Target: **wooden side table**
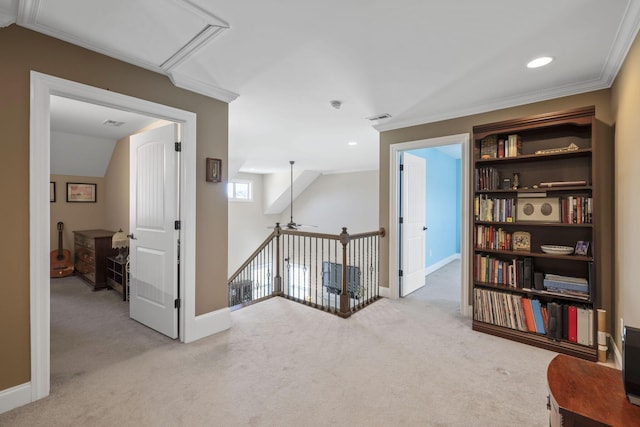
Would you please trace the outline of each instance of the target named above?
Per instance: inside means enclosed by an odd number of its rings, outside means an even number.
[[[563,426],[568,427],[617,426],[615,427],[640,426],[640,406],[635,406],[628,401],[624,392],[621,371],[591,362],[562,354],[555,357],[548,366],[547,377],[549,392],[550,426],[557,427]]]

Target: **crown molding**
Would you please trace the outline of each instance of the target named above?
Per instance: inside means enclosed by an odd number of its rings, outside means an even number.
[[[605,62],[602,73],[602,80],[607,82],[607,87],[612,85],[626,57],[631,46],[637,35],[640,25],[640,2],[633,0],[629,0],[625,12],[621,21],[614,41]]]
[[[216,26],[207,25],[204,29],[177,51],[168,59],[159,66],[165,71],[169,72],[174,68],[189,59],[198,50],[228,28]]]
[[[198,80],[177,72],[170,72],[168,75],[173,84],[178,87],[229,103],[235,100],[240,95],[236,93]]]
[[[610,84],[602,79],[598,79],[589,81],[563,86],[542,91],[537,91],[522,95],[497,99],[487,103],[480,104],[457,110],[427,116],[417,119],[413,119],[388,123],[377,124],[373,126],[377,131],[382,132],[420,125],[477,114],[539,102],[557,98],[579,94],[609,88]]]

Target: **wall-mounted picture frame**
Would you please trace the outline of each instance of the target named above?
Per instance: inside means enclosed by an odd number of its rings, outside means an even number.
[[[206,158],[206,182],[222,182],[222,166],[221,159],[211,158]]]
[[[589,241],[578,241],[576,244],[575,249],[574,251],[575,255],[579,255],[586,256],[588,252],[589,245]]]
[[[54,203],[55,201],[56,203],[56,183],[54,182],[50,182],[50,202]]]
[[[67,182],[66,201],[72,203],[97,203],[97,184],[93,183],[79,183]]]

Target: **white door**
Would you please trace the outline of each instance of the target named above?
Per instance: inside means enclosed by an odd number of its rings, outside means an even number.
[[[402,223],[401,228],[401,268],[402,272],[401,287],[401,296],[405,296],[425,285],[425,246],[426,176],[426,160],[406,152],[402,153],[401,194]]]
[[[178,244],[179,232],[175,228],[175,223],[179,218],[178,194],[179,182],[179,153],[175,148],[175,143],[178,139],[178,124],[172,124],[132,136],[130,140],[130,232],[133,236],[130,240],[130,317],[135,320],[172,338],[177,338],[178,334],[178,258]]]

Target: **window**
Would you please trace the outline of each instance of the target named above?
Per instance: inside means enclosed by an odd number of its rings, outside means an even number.
[[[251,181],[246,180],[228,181],[227,188],[227,193],[229,200],[238,201],[252,201],[252,185]]]

